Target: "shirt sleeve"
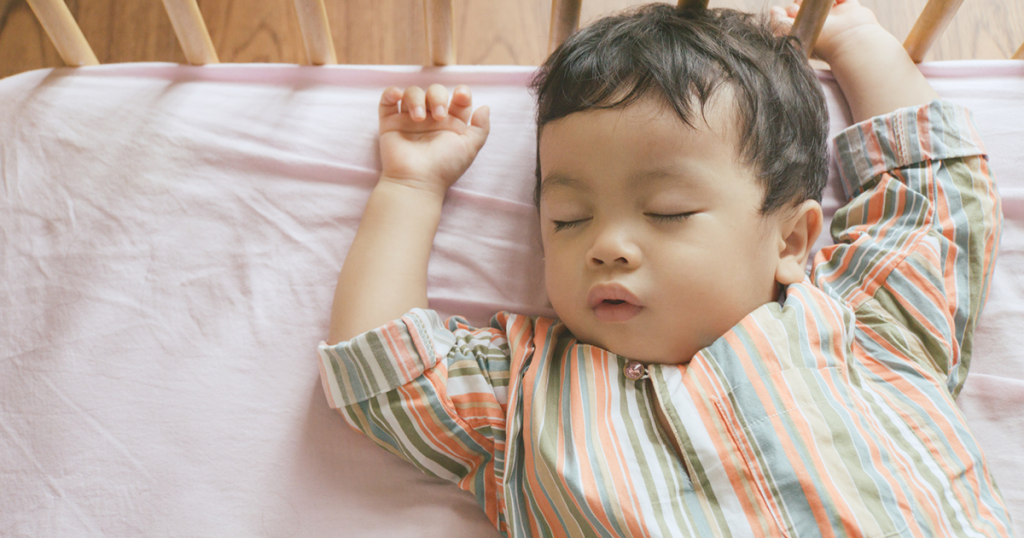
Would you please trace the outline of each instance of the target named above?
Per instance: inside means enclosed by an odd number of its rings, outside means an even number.
[[[859,316],[877,321],[874,337],[888,347],[908,350],[907,357],[943,378],[952,396],[959,394],[969,366],[974,330],[989,288],[997,252],[1002,219],[1000,201],[982,145],[968,111],[952,103],[935,101],[923,106],[906,108],[851,126],[834,139],[841,180],[850,202],[833,216],[831,232],[836,244],[823,249],[816,258],[813,280],[849,304]]]
[[[365,434],[377,444],[413,464],[426,473],[452,482],[474,495],[492,522],[498,525],[499,475],[503,460],[510,357],[508,342],[502,328],[507,316],[503,313],[494,317],[489,328],[473,329],[462,318],[451,318],[444,324],[434,311],[413,309],[401,318],[347,341],[332,346],[321,343],[319,349],[321,379],[329,404],[342,414],[350,425]]]

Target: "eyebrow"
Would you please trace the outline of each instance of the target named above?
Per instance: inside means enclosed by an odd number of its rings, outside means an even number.
[[[691,175],[675,169],[663,168],[655,168],[634,174],[629,179],[629,185],[631,189],[637,189],[644,183],[654,180],[666,178],[675,178],[686,184],[691,185],[697,183]],[[588,184],[581,180],[572,177],[559,174],[553,174],[542,180],[540,192],[540,197],[544,198],[544,193],[555,187],[566,187],[587,193],[594,191]]]
[[[554,174],[542,180],[540,191],[540,198],[544,198],[545,193],[556,187],[567,187],[575,190],[587,192],[592,192],[592,188],[584,182],[575,178],[558,174]]]
[[[637,173],[630,177],[630,188],[635,189],[639,187],[645,182],[666,178],[672,178],[677,179],[686,184],[691,185],[695,183],[692,173],[687,173],[682,170],[666,168],[657,168]]]

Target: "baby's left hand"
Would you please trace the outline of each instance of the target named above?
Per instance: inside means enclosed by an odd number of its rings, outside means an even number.
[[[858,0],[836,0],[828,16],[812,51],[815,57],[830,63],[838,51],[845,49],[856,47],[875,32],[885,30],[879,25],[873,12],[860,4]],[[797,0],[787,6],[771,8],[771,16],[780,32],[789,33],[801,4],[800,0]]]
[[[427,189],[443,196],[449,187],[463,174],[473,161],[485,142],[489,132],[489,106],[479,107],[474,114],[471,91],[466,85],[456,87],[449,105],[448,90],[443,85],[433,84],[425,91],[414,85],[403,90],[396,87],[387,88],[382,95],[379,107],[379,141],[382,169],[381,181],[391,181]]]

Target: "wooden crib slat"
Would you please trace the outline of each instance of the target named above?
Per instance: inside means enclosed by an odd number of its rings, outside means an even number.
[[[550,54],[556,49],[573,33],[578,30],[581,10],[582,0],[552,0],[552,7],[549,37],[548,54]]]
[[[912,60],[916,63],[920,63],[956,13],[963,0],[929,0],[912,28],[905,41],[904,46]]]
[[[98,65],[98,60],[73,17],[64,0],[28,0],[28,4],[55,46],[63,61],[70,66],[76,66]]]
[[[1011,59],[1013,59],[1024,60],[1024,43],[1021,44],[1021,45],[1012,56]]]
[[[323,0],[295,0],[294,2],[308,59],[311,65],[329,65],[338,63],[327,16],[326,8]]]
[[[455,57],[453,23],[453,0],[424,0],[426,32],[432,64],[438,66],[455,64]]]
[[[797,38],[809,58],[834,1],[832,0],[803,0],[790,33]]]
[[[703,9],[708,7],[709,1],[707,0],[679,0],[676,7],[680,10],[699,9]]]
[[[218,64],[219,60],[196,0],[163,0],[163,5],[170,19],[176,35],[188,62],[193,65]]]

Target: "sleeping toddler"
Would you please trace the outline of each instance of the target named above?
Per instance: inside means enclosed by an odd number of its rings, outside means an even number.
[[[773,9],[771,19],[729,10],[683,10],[655,3],[601,20],[571,36],[543,65],[532,84],[538,101],[536,202],[541,224],[547,292],[558,319],[500,312],[482,329],[456,317],[443,321],[427,307],[427,263],[446,191],[467,169],[488,137],[489,109],[473,109],[469,88],[415,87],[385,89],[379,105],[381,172],[338,280],[328,342],[318,348],[326,396],[353,427],[427,473],[451,481],[473,495],[500,533],[509,536],[1009,536],[1008,514],[979,447],[954,402],[968,371],[975,328],[993,271],[1001,220],[1000,202],[969,112],[938,97],[897,42],[857,0],[838,0],[812,52],[829,64],[857,123],[832,140],[848,204],[833,216],[831,245],[815,254],[810,275],[805,270],[823,223],[821,197],[827,174],[828,120],[823,92],[798,43],[786,35],[799,6]]]

